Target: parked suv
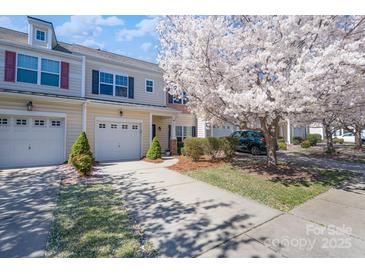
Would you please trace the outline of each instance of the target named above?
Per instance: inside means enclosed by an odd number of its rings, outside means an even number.
[[[236,147],[237,152],[238,151],[245,152],[249,152],[254,155],[266,154],[266,144],[264,136],[262,132],[253,130],[239,130],[241,131],[236,131],[231,134],[231,137],[236,138],[240,141]]]

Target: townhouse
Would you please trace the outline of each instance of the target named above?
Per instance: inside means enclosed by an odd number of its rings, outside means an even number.
[[[114,161],[139,159],[145,155],[154,136],[158,137],[163,151],[169,151],[174,155],[177,151],[177,144],[187,137],[196,135],[196,118],[185,109],[185,101],[169,97],[164,90],[162,72],[157,65],[115,54],[74,44],[69,44],[58,41],[52,23],[28,16],[28,34],[0,27],[0,167],[30,166],[60,164],[66,161],[72,145],[80,133],[85,130],[96,161]]]

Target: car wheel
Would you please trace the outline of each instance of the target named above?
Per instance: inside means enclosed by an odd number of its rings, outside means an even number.
[[[251,149],[251,154],[254,155],[260,155],[260,150],[257,146],[253,146]]]

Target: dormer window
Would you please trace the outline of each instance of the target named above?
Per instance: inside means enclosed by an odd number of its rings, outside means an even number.
[[[47,40],[46,39],[46,35],[44,31],[37,29],[36,32],[36,40],[43,41]]]
[[[154,81],[152,80],[146,79],[145,82],[145,91],[148,92],[152,93],[154,90]]]

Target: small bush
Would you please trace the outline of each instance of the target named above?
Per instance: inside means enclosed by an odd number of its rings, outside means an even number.
[[[158,137],[154,137],[151,144],[146,156],[147,158],[151,160],[160,159],[162,154],[161,151],[161,147],[159,142],[157,138]]]
[[[309,140],[305,140],[301,143],[301,147],[303,148],[307,148],[311,147],[311,144]]]
[[[202,138],[193,137],[189,137],[184,140],[184,150],[185,154],[193,159],[193,161],[197,161],[201,158],[200,157],[204,155],[204,149],[206,145],[206,139]]]
[[[308,134],[307,139],[311,144],[311,146],[316,146],[317,144],[318,143],[322,141],[322,138],[320,134]]]
[[[278,137],[277,139],[278,143],[285,143],[285,141],[284,137]]]
[[[295,145],[300,145],[303,141],[304,139],[301,137],[297,136],[292,138],[292,143]]]
[[[91,173],[93,164],[93,157],[87,137],[85,132],[82,132],[77,139],[73,145],[70,153],[68,162],[73,165],[76,169],[84,175],[88,175]]]
[[[93,159],[91,155],[85,154],[80,154],[82,155],[77,155],[73,157],[72,163],[75,168],[84,175],[90,175],[92,169],[93,163]]]
[[[344,139],[342,138],[337,138],[337,137],[333,139],[333,143],[338,144],[343,144],[344,143]]]
[[[186,156],[185,148],[183,147],[181,147],[180,152],[181,155]]]
[[[220,143],[218,138],[214,137],[207,137],[205,142],[205,146],[204,153],[209,156],[210,156],[214,159],[218,153],[220,149]]]
[[[284,142],[279,142],[278,144],[279,150],[287,150],[287,144]]]
[[[220,143],[220,150],[224,152],[226,158],[228,159],[232,159],[235,153],[236,148],[236,144],[237,146],[239,140],[237,138],[229,137],[222,137],[219,139]]]

